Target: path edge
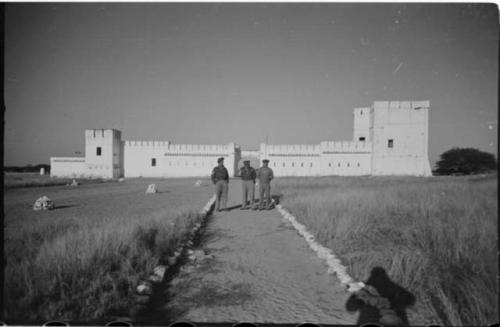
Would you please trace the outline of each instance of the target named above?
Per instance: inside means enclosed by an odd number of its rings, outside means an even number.
[[[167,258],[167,264],[156,266],[148,278],[141,280],[135,288],[134,299],[134,304],[129,311],[129,317],[135,317],[141,311],[148,306],[153,295],[155,286],[162,284],[165,280],[168,269],[175,266],[188,249],[193,246],[193,240],[198,237],[214,207],[216,197],[214,193],[209,200],[199,212],[202,216],[202,220],[194,225],[194,226],[189,233],[188,238],[180,243],[179,247],[174,252],[174,256]],[[127,321],[131,319],[123,319]]]
[[[334,254],[332,250],[319,244],[311,233],[307,231],[307,229],[304,224],[299,223],[295,217],[291,214],[280,204],[276,204],[277,209],[285,220],[289,221],[299,234],[305,239],[309,246],[316,254],[319,258],[324,260],[328,267],[327,274],[335,274],[348,292],[353,293],[358,291],[365,287],[364,282],[356,282],[347,272],[347,267],[343,265],[340,259]]]

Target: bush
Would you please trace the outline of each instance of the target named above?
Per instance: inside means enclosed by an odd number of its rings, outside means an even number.
[[[436,164],[437,169],[434,171],[440,175],[467,175],[495,171],[497,167],[497,163],[493,154],[485,152],[472,148],[453,148],[441,154],[440,159]]]

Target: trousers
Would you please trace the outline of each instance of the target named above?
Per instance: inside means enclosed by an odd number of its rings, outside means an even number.
[[[252,180],[247,180],[249,181],[242,180],[242,207],[246,207],[246,206],[248,202],[246,201],[250,200],[250,204],[253,208],[255,202],[254,181]]]
[[[259,200],[259,207],[262,208],[264,207],[264,200],[266,200],[267,205],[268,209],[271,205],[271,188],[270,184],[259,184],[259,196],[260,194]]]
[[[224,180],[220,180],[216,182],[215,186],[216,204],[215,209],[217,210],[222,209],[226,209],[227,207],[228,191],[228,182]]]

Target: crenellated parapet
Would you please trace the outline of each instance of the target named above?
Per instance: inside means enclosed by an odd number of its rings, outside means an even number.
[[[230,144],[224,145],[213,145],[191,144],[173,144],[168,141],[125,141],[124,144],[125,147],[137,150],[149,150],[160,149],[167,154],[174,155],[210,155],[217,154],[222,155],[234,152],[234,145]]]
[[[365,141],[326,141],[320,143],[322,153],[370,153],[372,150],[372,143]]]
[[[317,144],[313,145],[309,144],[282,145],[267,144],[261,144],[261,154],[269,156],[319,156],[321,152],[321,147]]]
[[[430,106],[430,101],[426,100],[428,101],[374,101],[373,105],[374,109],[382,108],[399,109],[428,109]]]
[[[169,141],[124,141],[124,145],[128,147],[148,147],[146,148],[155,147],[168,147],[170,143]]]

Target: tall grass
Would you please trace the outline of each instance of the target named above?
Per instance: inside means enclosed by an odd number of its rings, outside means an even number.
[[[139,279],[147,277],[154,267],[174,251],[193,225],[201,220],[201,215],[185,207],[174,210],[167,210],[146,216],[140,221],[131,221],[127,218],[94,220],[90,222],[73,220],[69,218],[65,224],[59,222],[50,223],[41,221],[22,230],[8,232],[9,238],[6,242],[6,256],[8,260],[5,270],[4,299],[6,304],[5,317],[6,321],[41,322],[56,319],[85,322],[90,321],[106,322],[117,316],[127,315],[128,310],[132,305],[132,293]]]
[[[52,177],[48,175],[41,175],[37,173],[4,173],[4,189],[22,188],[29,187],[40,187],[51,186],[66,185],[72,183],[73,178],[60,178]],[[91,179],[87,178],[75,178],[80,183],[100,183],[112,180],[108,180],[100,178]]]
[[[282,204],[315,234],[318,240],[341,257],[355,279],[366,280],[372,268],[376,266],[384,267],[391,278],[416,296],[418,312],[429,322],[456,325],[485,325],[498,321],[497,248],[497,185],[496,176],[488,177],[474,177],[404,178],[400,177],[322,178],[295,178],[277,179],[277,190],[283,194]]]

